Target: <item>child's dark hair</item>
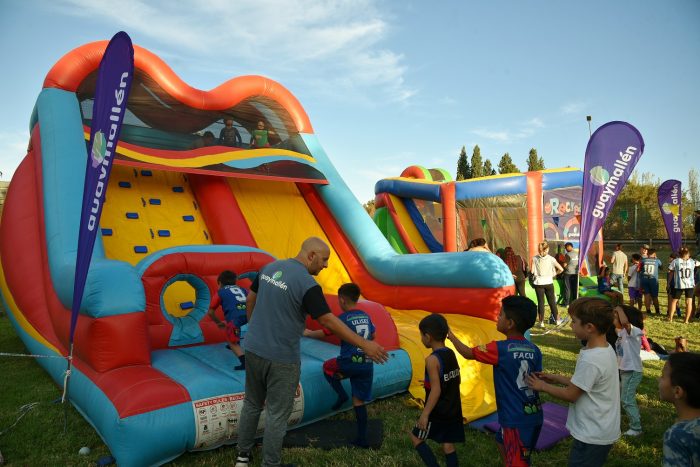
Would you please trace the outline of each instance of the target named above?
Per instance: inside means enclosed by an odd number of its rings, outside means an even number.
[[[236,273],[233,272],[229,270],[225,270],[219,274],[217,281],[222,285],[235,285],[236,283],[237,277]]]
[[[634,326],[640,329],[644,329],[643,315],[641,311],[636,308],[632,306],[622,304],[624,305],[618,305],[623,311],[627,317],[628,321]]]
[[[578,319],[583,324],[593,324],[600,334],[606,334],[613,324],[613,309],[611,303],[601,298],[591,297],[581,297],[572,302],[568,310],[570,315]]]
[[[337,295],[342,296],[354,302],[358,302],[361,292],[359,286],[353,283],[346,283],[342,285],[338,290]]]
[[[523,334],[534,325],[537,317],[537,307],[533,301],[526,297],[513,295],[506,297],[501,301],[502,305],[503,311],[508,319],[512,320],[515,324],[516,329],[522,334]]]
[[[633,254],[632,255],[632,259],[638,261],[638,262],[641,261],[642,258],[640,254],[636,253],[635,253]]]
[[[569,246],[571,246],[573,249],[573,244],[570,242],[566,242],[564,245],[565,248]]]
[[[649,248],[651,249],[648,249],[647,254],[649,257],[656,253],[657,250],[653,248]]]
[[[436,341],[443,341],[446,339],[449,328],[447,321],[443,315],[434,313],[423,318],[419,324],[419,329],[422,334],[427,334]]]
[[[700,408],[700,354],[687,352],[676,352],[669,355],[668,363],[670,368],[670,377],[672,385],[682,387],[686,394],[686,403],[690,406],[697,409]]]

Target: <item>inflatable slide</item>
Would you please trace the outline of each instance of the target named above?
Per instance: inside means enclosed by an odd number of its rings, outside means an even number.
[[[352,280],[362,288],[364,299],[360,304],[377,324],[377,338],[390,352],[390,362],[376,366],[373,397],[380,398],[408,390],[422,398],[423,360],[428,351],[421,345],[416,323],[429,312],[444,313],[455,333],[474,345],[497,337],[494,323],[502,297],[513,293],[513,279],[505,266],[496,256],[481,252],[398,255],[348,189],[323,150],[299,101],[280,84],[260,76],[237,77],[207,92],[182,82],[164,62],[147,50],[135,46],[135,74],[77,324],[69,400],[97,430],[121,465],[159,465],[190,450],[208,449],[236,442],[238,415],[243,399],[244,372],[232,370],[238,360],[225,346],[225,335],[206,314],[219,272],[227,268],[239,273],[243,287],[260,267],[276,258],[294,257],[305,237],[318,236],[331,246],[330,266],[317,277],[336,313],[338,285]],[[0,288],[3,304],[30,353],[66,357],[80,212],[96,72],[107,42],[85,44],[67,54],[49,71],[31,117],[29,148],[9,187],[0,228]],[[322,377],[321,362],[337,354],[337,342],[302,339],[302,378],[289,424],[291,429],[331,415],[334,395]],[[465,417],[472,420],[495,410],[491,368],[462,360],[462,392]],[[232,118],[244,140],[240,147],[200,144],[203,131],[219,132],[224,118]],[[250,148],[246,142],[260,120],[270,130],[269,147]],[[62,385],[65,359],[37,359],[58,384]]]
[[[583,177],[581,170],[572,168],[552,169],[522,173],[497,175],[453,182],[443,169],[428,169],[418,166],[412,166],[405,169],[399,177],[380,180],[375,186],[375,222],[395,250],[400,253],[433,253],[465,250],[472,239],[483,237],[492,251],[497,253],[509,245],[526,261],[537,254],[537,244],[545,239],[549,243],[551,255],[563,255],[565,243],[570,242],[577,248],[579,242],[582,183]],[[581,284],[584,289],[595,287],[596,282],[587,276],[591,264],[596,265],[602,260],[602,235],[593,247],[584,266]],[[528,294],[535,298],[534,292],[528,284]],[[555,290],[560,287],[555,280]]]

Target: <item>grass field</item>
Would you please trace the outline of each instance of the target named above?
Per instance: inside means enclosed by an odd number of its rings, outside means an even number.
[[[94,430],[72,406],[68,408],[66,429],[64,434],[64,407],[55,401],[61,396],[60,390],[36,362],[29,358],[0,357],[2,372],[0,387],[0,449],[8,466],[61,465],[82,466],[95,465],[98,458],[109,454],[109,450]],[[418,409],[408,406],[409,394],[402,394],[368,405],[369,417],[383,419],[385,437],[383,447],[377,451],[363,451],[342,449],[327,451],[311,448],[284,450],[284,462],[293,462],[300,466],[349,466],[360,465],[387,466],[419,466],[421,462],[412,449],[407,433],[419,415]],[[644,363],[644,377],[638,392],[644,434],[636,439],[622,439],[616,443],[608,459],[609,466],[648,466],[661,464],[663,431],[673,423],[674,407],[658,400],[657,380],[664,362],[652,361]],[[568,328],[542,336],[535,336],[532,340],[543,350],[545,370],[571,375],[574,367],[579,345]],[[500,458],[492,437],[467,428],[465,444],[458,446],[460,464],[470,466],[500,466]],[[700,350],[700,325],[695,321],[686,326],[678,322],[669,323],[653,314],[646,320],[647,334],[669,349],[673,349],[675,335],[686,335],[691,352]],[[231,465],[235,451],[232,447],[224,447],[209,452],[187,453],[167,465],[208,466]],[[566,440],[551,450],[534,454],[532,464],[538,466],[565,466],[571,440]],[[5,313],[0,315],[0,352],[25,353],[26,349],[15,333]],[[12,427],[26,404],[37,404]],[[81,457],[77,451],[83,446],[91,447],[92,453]],[[666,310],[666,297],[660,296],[662,309]],[[346,412],[337,418],[352,418],[351,412]],[[628,428],[623,414],[622,430]]]

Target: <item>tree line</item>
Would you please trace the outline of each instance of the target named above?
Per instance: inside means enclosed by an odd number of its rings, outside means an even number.
[[[514,163],[509,153],[505,153],[501,158],[496,167],[494,167],[492,162],[489,158],[482,159],[479,146],[475,144],[470,161],[468,158],[465,146],[462,147],[457,164],[456,181],[498,174],[521,173],[520,169]],[[543,158],[538,156],[536,148],[532,148],[529,152],[527,162],[527,171],[544,170],[545,166]]]

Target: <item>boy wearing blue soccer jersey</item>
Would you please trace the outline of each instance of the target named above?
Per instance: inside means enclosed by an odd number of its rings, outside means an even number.
[[[236,285],[237,275],[233,271],[225,270],[218,276],[217,283],[219,287],[216,295],[212,298],[208,313],[212,320],[216,323],[219,328],[225,329],[229,347],[239,359],[240,364],[234,367],[234,370],[245,370],[245,356],[240,344],[240,328],[247,323],[246,309],[247,297],[247,291]],[[215,313],[218,307],[222,308],[225,319],[225,323],[220,320]]]
[[[414,447],[427,467],[439,467],[433,452],[425,441],[429,439],[442,444],[447,467],[454,467],[459,464],[454,443],[465,441],[460,391],[460,370],[455,353],[444,345],[449,329],[445,316],[438,314],[432,314],[423,318],[419,324],[422,344],[427,348],[432,349],[432,353],[425,359],[425,374],[423,382],[426,394],[424,407],[418,420],[410,435]]]
[[[652,301],[653,301],[655,312],[660,314],[660,308],[658,298],[658,292],[659,288],[658,277],[659,269],[662,263],[656,256],[656,250],[652,248],[648,250],[647,257],[643,257],[639,265],[640,287],[644,292],[645,311],[649,314]]]
[[[543,415],[539,393],[527,386],[526,378],[529,374],[542,371],[542,356],[538,347],[524,338],[524,333],[533,326],[537,317],[537,307],[534,302],[526,297],[510,296],[503,299],[497,323],[497,330],[505,335],[507,339],[472,348],[467,346],[451,333],[447,335],[463,358],[473,359],[486,364],[493,365],[493,374],[499,423],[502,429],[496,436],[499,449],[504,458],[506,466],[530,466],[530,455],[536,444],[543,422]]]
[[[367,358],[361,349],[341,339],[340,353],[338,357],[325,361],[323,365],[324,376],[339,397],[331,409],[338,410],[348,400],[348,396],[341,383],[342,379],[349,378],[351,386],[352,400],[357,422],[357,438],[351,442],[354,446],[368,449],[367,432],[367,413],[365,402],[372,400],[373,362]],[[338,318],[354,332],[367,340],[374,340],[375,328],[369,316],[363,311],[356,308],[361,292],[359,287],[353,283],[346,283],[341,286],[337,292],[339,304],[343,312]],[[303,336],[318,338],[331,335],[330,331],[323,329],[313,331],[306,329]]]

